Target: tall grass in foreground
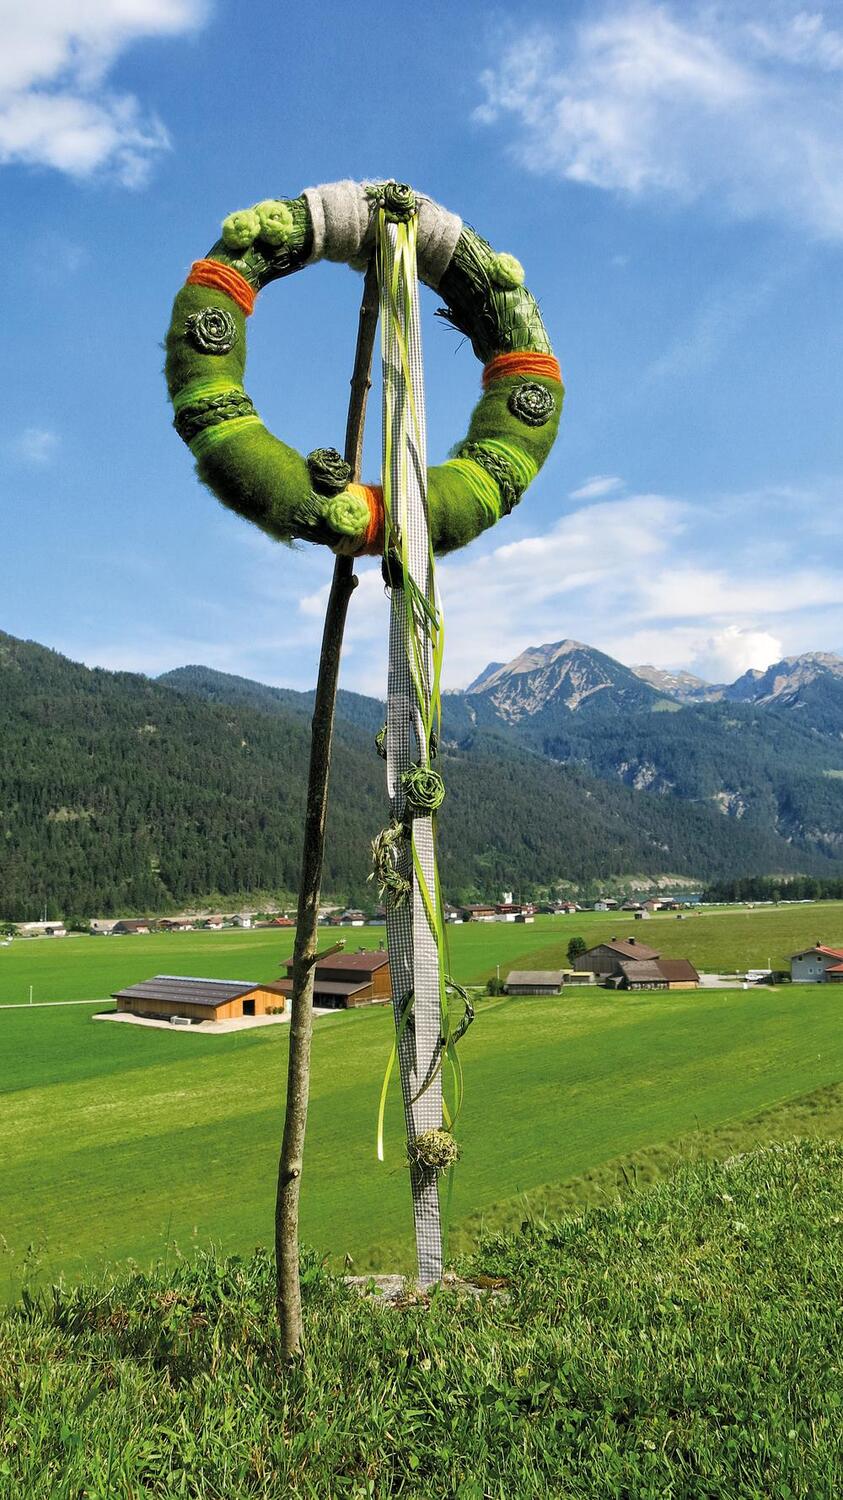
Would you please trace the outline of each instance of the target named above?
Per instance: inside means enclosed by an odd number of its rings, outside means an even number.
[[[244,1497],[456,1497],[460,1500],[519,1500],[523,1497],[692,1497],[696,1500],[831,1500],[843,1491],[843,1394],[839,1323],[843,1286],[843,1147],[820,1141],[773,1146],[714,1165],[698,1163],[623,1203],[550,1224],[527,1221],[518,1233],[486,1242],[464,1270],[504,1280],[508,1298],[439,1292],[429,1301],[391,1310],[359,1299],[311,1257],[304,1266],[306,1353],[301,1365],[281,1369],[273,1320],[271,1263],[262,1251],[247,1261],[200,1255],[165,1271],[28,1295],[0,1318],[0,1494],[4,1500],[119,1500],[143,1496],[222,1500]]]

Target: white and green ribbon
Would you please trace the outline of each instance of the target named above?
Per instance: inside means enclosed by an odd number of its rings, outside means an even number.
[[[378,212],[378,256],[383,377],[383,476],[386,552],[392,572],[387,719],[387,780],[393,818],[403,820],[407,812],[403,776],[413,766],[429,767],[441,710],[442,614],[436,591],[426,505],[426,433],[416,257],[416,218],[404,223],[390,223],[382,208]],[[387,906],[387,928],[396,1030],[393,1058],[398,1058],[409,1146],[425,1131],[443,1127],[442,1038],[447,1032],[443,923],[435,853],[434,815],[416,811],[412,817],[412,833],[398,851],[398,872],[413,884],[411,899]],[[419,1278],[424,1284],[441,1279],[442,1241],[437,1175],[409,1155]],[[389,1067],[379,1114],[379,1151],[382,1155],[382,1122]]]

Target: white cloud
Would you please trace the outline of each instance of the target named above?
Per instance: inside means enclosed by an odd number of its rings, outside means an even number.
[[[831,497],[764,492],[715,497],[699,507],[669,496],[642,494],[582,504],[541,535],[527,535],[478,556],[471,552],[440,562],[437,572],[445,609],[445,681],[450,688],[465,685],[491,660],[508,660],[530,646],[574,636],[627,663],[646,662],[669,668],[689,668],[708,678],[731,680],[751,666],[765,666],[787,654],[834,645],[843,632],[843,569],[835,566],[840,529],[817,554],[826,560],[794,566],[794,558],[758,549],[758,529],[770,521],[776,508],[793,523],[798,508],[807,549],[809,532],[827,529]],[[378,568],[364,572],[350,606],[344,684],[382,696],[386,671],[387,606]],[[303,639],[317,641],[328,591],[320,578],[319,587],[306,590],[298,604]],[[729,527],[730,545],[723,548],[724,525]]]
[[[693,503],[669,495],[645,494],[591,500],[533,534],[499,529],[465,552],[439,561],[437,573],[445,608],[445,686],[466,686],[491,660],[506,661],[531,646],[574,636],[623,662],[690,669],[711,680],[732,680],[748,668],[809,650],[838,649],[843,641],[843,483],[827,478],[810,489],[783,488],[708,495]],[[251,601],[247,617],[240,619],[224,608],[205,610],[203,638],[187,639],[175,619],[171,635],[162,621],[138,635],[71,650],[89,662],[152,671],[196,661],[266,682],[306,689],[315,683],[331,562],[322,548],[285,550],[280,568],[278,544],[221,516],[219,522],[233,546],[227,583]],[[384,697],[389,607],[377,561],[362,561],[348,614],[341,678],[342,687]],[[511,528],[528,525],[529,510],[505,523]]]
[[[58,435],[47,429],[31,426],[23,430],[11,444],[12,451],[19,460],[35,466],[44,466],[52,462],[58,448]]]
[[[581,486],[570,492],[570,498],[583,500],[599,498],[622,488],[622,480],[616,476],[596,475],[586,480]]]
[[[710,636],[692,658],[692,669],[707,680],[715,682],[731,682],[751,669],[763,670],[783,658],[784,652],[781,640],[767,631],[730,625]]]
[[[843,65],[843,34],[828,27],[822,17],[783,7],[720,3],[656,4],[648,0],[625,0],[617,6],[586,9],[580,20],[554,28],[535,29],[508,44],[495,67],[482,76],[487,100],[475,116],[487,124],[509,116],[517,122],[516,153],[528,169],[636,197],[662,193],[686,201],[709,196],[738,217],[764,216],[782,219],[819,238],[843,239],[843,100],[836,74]]]
[[[82,178],[106,169],[129,187],[144,182],[153,157],[170,143],[164,125],[131,95],[110,93],[106,81],[109,70],[125,49],[138,39],[177,35],[197,25],[205,14],[205,0],[39,0],[35,6],[16,0],[0,0],[0,162],[45,166]]]

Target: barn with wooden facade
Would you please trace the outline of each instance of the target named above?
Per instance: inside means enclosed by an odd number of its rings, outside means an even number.
[[[181,1017],[198,1022],[232,1020],[278,1013],[286,1008],[286,997],[278,985],[240,981],[160,975],[114,993],[118,1011],[152,1019],[166,1020]]]
[[[620,967],[622,960],[632,962],[658,960],[659,952],[634,938],[620,939],[614,938],[597,945],[578,955],[576,961],[579,970],[590,970],[600,978],[606,978],[620,973]]]
[[[510,995],[556,995],[562,989],[563,977],[563,970],[533,971],[514,970],[509,973],[505,982],[505,992]]]
[[[375,1003],[385,1003],[391,1000],[391,984],[388,955],[384,950],[352,954],[334,953],[314,965],[314,1005],[323,1008],[349,1008]],[[293,964],[291,959],[287,964],[287,976],[278,982],[278,990],[288,997],[292,992],[292,978]]]

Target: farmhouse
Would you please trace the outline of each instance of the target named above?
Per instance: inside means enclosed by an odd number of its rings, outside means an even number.
[[[195,1021],[218,1021],[265,1015],[286,1008],[286,999],[276,986],[258,984],[254,982],[160,975],[112,994],[119,1012],[150,1018],[170,1020],[175,1016],[186,1017]]]
[[[793,982],[808,983],[839,982],[843,981],[843,950],[824,946],[818,942],[813,948],[801,951],[791,956],[791,977]]]
[[[663,958],[660,953],[634,938],[622,939],[614,938],[579,955],[576,961],[581,970],[589,970],[605,985],[621,989],[673,989],[696,988],[699,984],[699,974],[689,960],[681,958]]]
[[[149,919],[124,919],[116,922],[111,929],[111,935],[144,935],[150,932],[151,924]]]
[[[643,960],[621,960],[619,965],[620,973],[610,978],[610,982],[621,988],[630,990],[651,989],[668,989],[668,982],[657,959]]]
[[[546,995],[558,994],[563,985],[563,970],[532,971],[514,970],[507,977],[504,988],[507,994]]]
[[[391,984],[388,955],[384,950],[353,954],[337,953],[317,962],[314,967],[314,989],[313,1002],[317,1007],[338,1009],[351,1008],[374,1003],[387,1003],[391,998]],[[277,990],[285,996],[291,996],[293,964],[291,960],[286,963],[287,975],[278,981]]]
[[[659,952],[634,938],[621,939],[613,938],[580,954],[577,959],[578,969],[591,971],[599,977],[607,977],[620,973],[620,961],[645,961],[659,959]]]
[[[22,937],[63,937],[67,935],[63,922],[58,921],[50,922],[33,922],[17,924],[18,935]]]

